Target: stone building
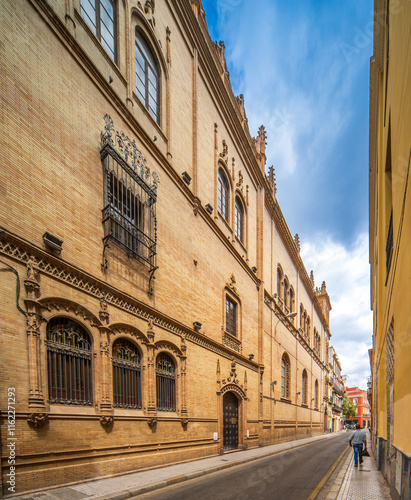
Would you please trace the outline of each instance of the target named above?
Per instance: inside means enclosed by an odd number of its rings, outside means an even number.
[[[324,284],[317,290],[301,259],[298,236],[292,237],[277,201],[273,168],[266,170],[266,133],[262,126],[254,139],[249,133],[243,97],[233,95],[224,56],[224,44],[211,42],[200,0],[123,1],[109,0],[18,0],[3,3],[0,11],[1,83],[0,271],[1,320],[1,487],[4,494],[69,483],[281,441],[324,432],[326,407],[324,393],[331,304]],[[8,438],[14,439],[14,450],[6,446]]]
[[[411,288],[410,284],[411,264],[410,260],[411,232],[411,199],[409,193],[411,138],[411,94],[409,88],[409,75],[411,68],[411,56],[409,39],[411,31],[411,3],[404,0],[393,2],[374,0],[374,43],[370,69],[370,107],[369,160],[371,305],[374,315],[373,348],[370,356],[372,367],[372,424],[373,442],[378,458],[378,465],[389,482],[393,499],[409,499],[411,494],[410,482],[411,454],[411,431],[409,423],[411,411],[411,329],[410,314]]]

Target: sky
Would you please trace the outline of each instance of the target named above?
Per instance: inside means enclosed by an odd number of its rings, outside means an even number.
[[[369,63],[373,50],[373,0],[202,0],[211,39],[215,41],[224,40],[226,60],[234,95],[243,94],[250,132],[255,137],[261,124],[265,125],[267,136],[267,168],[274,165],[277,188],[277,198],[292,235],[299,233],[302,259],[309,274],[313,269],[316,287],[325,281],[332,305],[330,316],[331,344],[335,347],[348,385],[366,389],[370,368],[368,349],[372,347],[372,313],[370,309],[370,280],[368,230],[368,141]]]

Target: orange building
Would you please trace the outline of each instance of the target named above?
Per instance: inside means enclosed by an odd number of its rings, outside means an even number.
[[[367,392],[357,387],[353,387],[351,388],[346,388],[345,392],[347,396],[357,407],[357,413],[356,417],[351,419],[360,424],[361,428],[370,428],[371,414],[370,405],[367,396]]]

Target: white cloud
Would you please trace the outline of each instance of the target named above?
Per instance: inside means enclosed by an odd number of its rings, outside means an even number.
[[[372,313],[370,309],[368,242],[368,234],[360,234],[352,246],[347,247],[340,243],[332,240],[329,236],[325,237],[317,236],[315,240],[302,243],[301,254],[303,260],[308,271],[314,269],[314,274],[317,279],[316,286],[320,286],[322,281],[326,281],[327,289],[332,305],[332,310],[330,314],[331,343],[335,348],[342,364],[342,372],[348,376],[348,385],[358,385],[362,388],[366,389],[366,378],[369,374],[370,368],[368,350],[372,345]]]

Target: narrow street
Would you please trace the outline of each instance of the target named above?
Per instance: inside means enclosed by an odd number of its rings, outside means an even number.
[[[134,497],[135,499],[166,500],[217,500],[221,499],[230,500],[307,500],[328,472],[347,446],[349,433],[325,440],[313,443],[281,454],[258,460],[163,489],[159,491]]]

